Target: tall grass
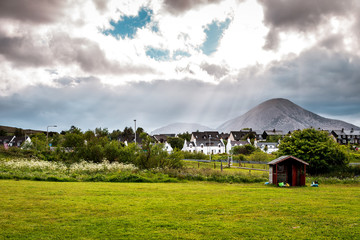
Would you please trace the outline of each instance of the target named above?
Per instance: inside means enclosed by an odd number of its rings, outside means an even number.
[[[133,165],[115,162],[111,163],[106,160],[100,163],[91,163],[83,161],[79,163],[74,163],[69,165],[59,162],[51,162],[33,159],[29,160],[25,159],[4,159],[0,161],[0,178],[5,179],[20,179],[46,181],[92,181],[115,182],[167,182],[190,181],[207,181],[236,183],[247,182],[261,182],[266,181],[266,174],[262,175],[255,175],[239,172],[221,172],[220,170],[206,169],[182,168],[178,169],[160,168],[145,170],[139,169]]]
[[[264,172],[253,174],[247,172],[231,171],[220,171],[219,169],[203,168],[192,168],[194,167],[176,169],[162,168],[143,170],[139,169],[132,164],[127,164],[115,162],[111,163],[106,160],[100,163],[93,163],[84,161],[67,165],[60,162],[51,162],[42,160],[30,159],[0,159],[0,179],[18,179],[44,181],[73,181],[84,182],[88,181],[105,182],[168,182],[191,181],[205,181],[229,183],[240,183],[263,182],[268,181],[268,173]],[[360,183],[360,178],[357,174],[344,177],[322,176],[312,176],[307,179],[308,183],[317,180],[320,184],[325,183],[333,184],[340,183],[346,184],[349,183]]]

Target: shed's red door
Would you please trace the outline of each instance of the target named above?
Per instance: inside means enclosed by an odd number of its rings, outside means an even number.
[[[297,169],[295,164],[293,164],[292,167],[292,185],[290,186],[297,186]]]

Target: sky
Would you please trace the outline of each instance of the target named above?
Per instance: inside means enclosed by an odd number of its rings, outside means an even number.
[[[228,120],[239,116],[264,101],[274,98],[286,98],[304,108],[322,116],[347,121],[360,127],[360,2],[356,0],[196,0],[89,0],[55,1],[0,0],[0,125],[43,130],[52,125],[57,125],[56,131],[67,130],[73,125],[85,131],[98,127],[107,128],[111,131],[134,125],[134,120],[148,132],[172,123],[197,123],[215,128]]]

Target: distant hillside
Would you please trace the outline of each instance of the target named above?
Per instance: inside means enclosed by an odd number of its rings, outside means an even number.
[[[0,126],[0,131],[3,131],[7,133],[7,135],[14,135],[14,133],[15,133],[17,129],[20,129],[23,133],[28,134],[42,133],[46,133],[46,131],[36,130],[29,129],[25,129],[13,127],[7,126]]]
[[[218,127],[219,131],[229,132],[235,130],[239,130],[243,128],[251,128],[255,130],[264,130],[277,129],[285,131],[289,131],[299,129],[309,128],[309,127],[325,129],[325,130],[346,129],[360,129],[359,127],[343,121],[325,118],[306,110],[290,101],[286,99],[277,98],[266,101],[251,109],[251,110],[240,116],[224,123]]]
[[[197,130],[201,131],[205,131],[214,130],[210,128],[209,127],[198,124],[192,123],[175,123],[157,129],[151,132],[151,135],[158,134],[169,134],[173,133],[177,134],[186,132],[190,132],[189,133],[197,131]]]

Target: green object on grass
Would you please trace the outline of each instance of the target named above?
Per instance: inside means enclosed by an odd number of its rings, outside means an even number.
[[[281,181],[278,185],[281,187],[285,186],[284,185],[283,181],[282,183]]]

